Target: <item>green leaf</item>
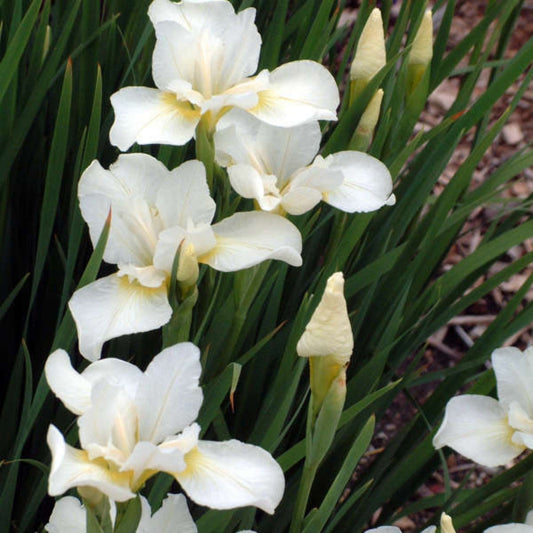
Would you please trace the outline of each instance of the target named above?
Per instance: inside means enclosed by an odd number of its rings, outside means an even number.
[[[39,284],[50,244],[54,222],[56,217],[68,145],[72,89],[72,65],[69,61],[66,67],[50,151],[46,176],[40,219],[38,240],[29,306],[29,312],[32,308]]]
[[[316,514],[304,530],[304,533],[312,533],[318,531],[322,531],[326,523],[331,516],[339,499],[352,476],[358,463],[370,444],[373,435],[375,424],[375,417],[371,416],[366,423],[351,447],[336,477],[325,496]]]
[[[1,103],[16,73],[23,54],[30,39],[39,11],[41,0],[33,0],[25,14],[24,17],[18,26],[14,36],[10,41],[0,63],[0,103]]]

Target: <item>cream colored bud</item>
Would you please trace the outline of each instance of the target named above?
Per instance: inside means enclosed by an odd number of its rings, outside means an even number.
[[[379,89],[374,95],[362,115],[357,128],[357,133],[363,134],[372,135],[379,119],[382,101],[384,93],[383,89]]]
[[[451,517],[445,513],[442,513],[441,516],[440,521],[440,525],[441,533],[456,533],[455,529],[453,525]]]
[[[353,351],[353,335],[343,292],[344,280],[342,272],[337,272],[328,279],[325,291],[320,302],[306,327],[304,332],[297,345],[297,354],[302,357],[323,356],[334,356],[340,362],[348,363]]]
[[[379,9],[374,7],[362,31],[356,50],[355,56],[351,66],[350,76],[351,80],[358,79],[370,80],[386,63],[386,58],[385,41],[382,17]]]
[[[411,65],[420,65],[427,66],[431,61],[433,54],[433,29],[432,14],[431,10],[427,10],[424,15],[421,23],[413,42],[411,51],[409,55],[408,63]]]
[[[190,244],[181,251],[179,259],[177,274],[177,280],[182,285],[188,287],[195,285],[199,275],[199,270],[198,263],[193,244]]]

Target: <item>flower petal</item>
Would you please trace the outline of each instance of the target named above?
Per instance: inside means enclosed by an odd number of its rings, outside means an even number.
[[[493,398],[477,395],[463,395],[452,398],[447,405],[443,422],[432,443],[437,449],[447,445],[466,457],[480,464],[490,467],[505,465],[524,450],[524,446],[518,446],[512,442],[513,429],[508,424],[506,414],[499,402]]]
[[[137,366],[122,360],[114,358],[106,358],[91,363],[80,375],[90,383],[91,388],[99,382],[104,381],[112,385],[120,387],[126,391],[131,398],[134,398],[140,381],[143,375],[142,371]]]
[[[200,117],[200,111],[193,105],[186,101],[178,100],[174,93],[161,91],[157,89],[141,87],[126,87],[113,94],[111,100],[115,115],[115,120],[110,131],[110,142],[122,151],[126,151],[136,142],[141,145],[146,144],[159,144],[182,145],[188,142],[193,136]]]
[[[207,98],[223,92],[245,78],[252,75],[257,69],[261,44],[261,38],[254,23],[256,9],[248,8],[236,15],[230,2],[204,3],[189,3],[179,3],[171,14],[168,8],[158,7],[152,10],[151,17],[154,22],[157,40],[153,56],[153,75],[156,85],[162,89],[168,89],[176,79],[189,82],[193,88]],[[183,54],[183,49],[187,49],[187,54]],[[160,17],[171,17],[164,19]]]
[[[228,166],[241,163],[250,165],[263,174],[275,174],[279,179],[281,187],[290,175],[311,162],[319,150],[321,135],[319,124],[315,121],[291,128],[285,128],[273,126],[260,121],[248,113],[239,109],[233,109],[219,121],[215,135],[215,146],[217,158],[224,166]]]
[[[163,449],[150,442],[143,441],[137,443],[132,452],[120,468],[121,471],[131,473],[133,485],[141,485],[149,477],[159,471],[166,472],[173,472],[177,470],[181,470],[185,468],[184,453],[180,450],[176,448],[172,449]]]
[[[210,224],[215,214],[216,205],[210,194],[204,165],[199,160],[192,160],[184,163],[171,171],[170,177],[161,187],[158,193],[156,204],[165,227],[179,226],[186,230],[192,225]]]
[[[311,61],[304,60],[288,63],[277,68],[270,75],[270,83],[268,89],[259,93],[259,104],[248,111],[261,120],[276,126],[289,127],[317,120],[336,120],[336,109],[339,104],[339,92],[334,78],[327,69],[318,63]]]
[[[317,189],[304,186],[298,186],[290,189],[287,193],[283,195],[282,202],[282,206],[287,213],[294,215],[300,215],[310,210],[318,204],[322,199],[322,193]]]
[[[483,533],[533,533],[533,526],[525,524],[519,523],[510,523],[508,524],[498,525],[487,528]]]
[[[216,246],[208,253],[198,258],[199,262],[207,264],[219,271],[228,272],[248,268],[269,259],[276,259],[284,261],[294,266],[299,266],[303,263],[300,255],[302,246],[300,233],[292,223],[280,216],[263,212],[246,212],[235,214],[212,226],[217,242]]]
[[[100,358],[101,351],[104,341],[127,334],[147,331],[158,328],[169,321],[172,311],[168,301],[166,283],[158,288],[145,288],[137,282],[130,283],[127,278],[115,274],[99,279],[76,291],[69,302],[69,307],[77,327],[80,353],[92,362]]]
[[[111,209],[111,225],[104,255],[105,262],[117,264],[133,264],[139,267],[151,265],[153,251],[159,229],[150,209],[155,205],[156,194],[163,182],[168,179],[169,173],[165,166],[156,159],[145,154],[123,154],[106,170],[95,160],[84,172],[79,182],[78,191],[81,212],[88,225],[92,242],[95,246]]]
[[[56,501],[48,522],[43,529],[49,533],[86,533],[86,512],[84,507],[80,501],[76,498],[71,496],[66,496]]]
[[[129,487],[129,474],[111,471],[94,462],[90,461],[86,451],[76,449],[66,444],[60,431],[55,426],[50,425],[47,436],[47,441],[52,454],[52,463],[48,483],[48,491],[51,496],[57,496],[71,488],[87,486],[96,488],[115,501],[125,501],[134,497]]]
[[[492,362],[496,376],[498,396],[501,403],[507,408],[514,402],[518,403],[526,412],[533,419],[533,392],[530,385],[533,381],[533,351],[527,350],[523,354],[518,348],[510,347],[495,349],[492,355]]]
[[[92,389],[91,400],[91,407],[78,418],[79,436],[82,448],[87,451],[91,460],[101,457],[109,461],[114,462],[116,466],[121,466],[133,449],[137,441],[137,414],[135,402],[122,387],[113,385],[103,380],[96,383]]]
[[[181,494],[168,494],[161,506],[153,515],[147,525],[139,524],[139,533],[197,533],[197,528],[188,509],[186,498]]]
[[[45,372],[46,378],[51,390],[72,413],[79,415],[86,411],[91,406],[91,383],[83,376],[78,373],[72,366],[68,355],[63,349],[58,349],[49,356],[45,364]]]
[[[200,351],[193,343],[183,342],[165,349],[154,358],[146,369],[135,399],[139,416],[139,440],[151,442],[157,444],[167,437],[177,433],[196,420],[203,398],[202,390],[199,385],[199,379],[201,374]]]
[[[363,152],[349,151],[343,151],[329,156],[322,162],[328,169],[341,171],[344,177],[344,182],[337,188],[330,191],[325,197],[325,201],[334,207],[347,212],[368,212],[376,210],[386,204],[391,205],[395,202],[392,193],[392,181],[390,173],[386,166],[379,160]]]
[[[238,194],[244,198],[259,200],[265,194],[262,177],[252,166],[245,164],[237,164],[228,168],[228,175],[231,185],[237,194]]]
[[[200,505],[205,505],[215,509],[229,509],[237,507],[252,505],[272,514],[282,498],[285,482],[281,468],[268,452],[259,447],[242,443],[236,440],[220,442],[199,441],[198,446],[186,455],[187,469],[174,475],[190,498]]]

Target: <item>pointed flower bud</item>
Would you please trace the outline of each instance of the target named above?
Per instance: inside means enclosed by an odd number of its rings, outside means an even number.
[[[353,349],[353,335],[343,292],[344,280],[342,272],[337,272],[328,279],[325,291],[320,302],[297,345],[297,352],[300,357],[310,357],[310,383],[312,395],[313,417],[318,414],[331,387],[338,385],[345,389],[346,385],[345,369],[349,362]],[[344,399],[338,401],[337,407],[340,414],[344,403]]]
[[[351,80],[356,80],[360,79],[368,82],[386,63],[386,57],[385,42],[383,24],[381,13],[378,8],[374,8],[371,13],[362,31],[357,47],[354,59],[351,66],[350,75]]]
[[[433,55],[433,29],[432,14],[431,10],[426,10],[419,28],[413,42],[412,48],[408,60],[409,65],[421,65],[425,67],[430,63]]]
[[[382,101],[384,93],[383,89],[379,89],[374,95],[362,115],[356,131],[359,133],[367,135],[372,135],[379,119]]]
[[[343,294],[344,280],[342,272],[336,272],[328,279],[325,291],[321,300],[306,327],[304,332],[297,345],[297,354],[302,357],[323,356],[335,356],[339,363],[347,363],[353,351],[353,336],[345,299]]]
[[[456,531],[453,525],[451,517],[445,513],[441,513],[440,523],[440,527],[441,533],[456,533]]]

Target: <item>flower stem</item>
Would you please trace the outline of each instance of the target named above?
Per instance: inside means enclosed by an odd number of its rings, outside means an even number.
[[[290,528],[290,533],[299,533],[302,529],[306,510],[311,488],[318,468],[318,464],[314,463],[307,464],[307,460],[303,470],[297,497]]]

